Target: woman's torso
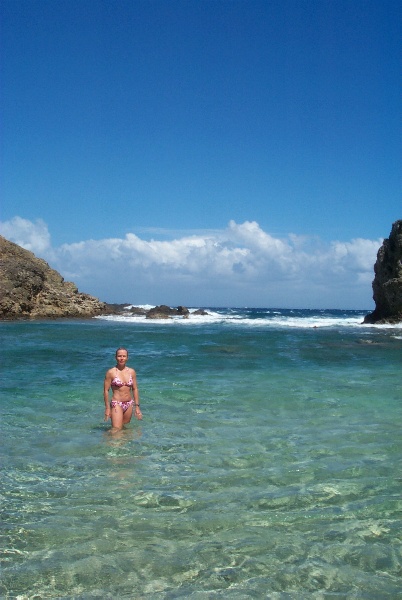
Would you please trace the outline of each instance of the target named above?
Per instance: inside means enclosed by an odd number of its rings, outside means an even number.
[[[113,400],[123,401],[131,399],[131,391],[133,387],[133,376],[132,369],[127,368],[127,367],[120,371],[116,366],[113,370],[113,377],[111,383],[113,394]]]

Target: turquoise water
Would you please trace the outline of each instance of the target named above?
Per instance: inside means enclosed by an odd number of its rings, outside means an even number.
[[[87,598],[180,599],[399,598],[402,590],[402,464],[400,425],[402,421],[402,328],[359,326],[363,312],[219,311],[210,318],[154,323],[139,319],[0,323],[1,359],[2,466],[0,598]],[[110,435],[110,425],[103,422],[103,377],[119,344],[130,348],[130,363],[137,371],[144,420],[132,422],[120,435]]]

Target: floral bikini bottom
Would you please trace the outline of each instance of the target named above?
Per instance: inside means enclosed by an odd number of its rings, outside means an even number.
[[[134,400],[132,399],[128,401],[122,401],[112,400],[110,406],[111,404],[111,408],[115,408],[117,406],[121,407],[124,413],[128,410],[131,405],[132,407]]]

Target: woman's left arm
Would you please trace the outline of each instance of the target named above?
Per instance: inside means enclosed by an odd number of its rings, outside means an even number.
[[[133,390],[134,408],[134,414],[137,419],[140,420],[142,419],[142,414],[140,408],[140,402],[139,393],[137,385],[136,373],[134,369],[132,371],[133,386],[132,389]]]

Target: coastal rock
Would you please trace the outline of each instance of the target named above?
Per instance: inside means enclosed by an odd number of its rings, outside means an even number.
[[[200,316],[204,316],[209,315],[209,313],[203,309],[198,309],[192,313],[194,314],[192,315]]]
[[[168,319],[174,316],[181,316],[187,318],[189,314],[189,310],[184,306],[180,306],[175,309],[170,307],[166,305],[159,305],[149,310],[146,314],[146,319]]]
[[[170,315],[176,314],[176,310],[172,309],[166,305],[161,305],[153,308],[149,310],[146,314],[146,318],[149,319],[168,319],[172,316]]]
[[[141,316],[145,316],[147,312],[146,309],[140,307],[132,306],[129,311],[132,315]]]
[[[375,323],[396,323],[402,321],[402,219],[393,223],[389,238],[385,239],[377,254],[377,258],[374,268],[375,275],[372,286],[373,288],[373,297],[376,306],[375,310],[364,318],[364,323],[372,324]]]
[[[79,292],[74,283],[64,281],[63,277],[43,260],[38,258],[31,252],[0,236],[0,319],[6,320],[23,319],[57,318],[66,317],[74,318],[78,317],[83,318],[112,312],[108,306],[91,295]]]

